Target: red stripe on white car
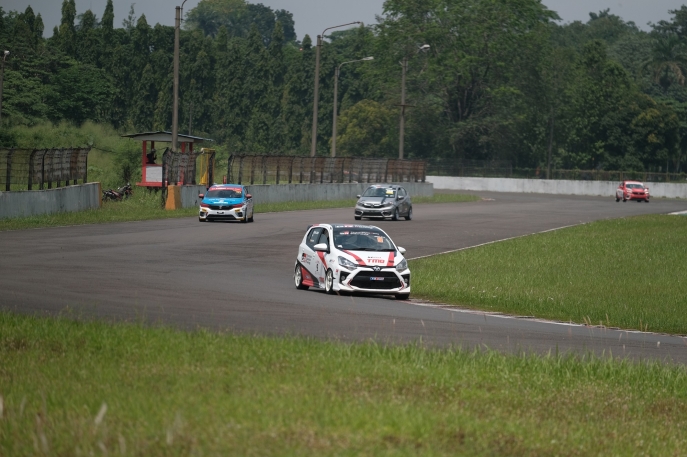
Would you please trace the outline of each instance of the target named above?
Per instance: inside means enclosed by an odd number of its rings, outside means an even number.
[[[303,285],[311,287],[315,286],[312,277],[305,267],[301,266],[302,277],[302,281]]]
[[[366,266],[366,264],[363,260],[363,259],[358,256],[350,251],[344,250],[345,253],[353,257],[360,266]]]
[[[328,266],[326,261],[324,252],[318,251],[317,253],[320,259],[323,263],[325,268],[325,272],[328,268]]]
[[[395,251],[393,251],[389,253],[389,259],[388,257],[387,267],[391,267],[394,266],[395,255]]]

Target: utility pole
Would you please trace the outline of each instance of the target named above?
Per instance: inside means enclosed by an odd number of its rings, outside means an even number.
[[[402,160],[404,159],[404,133],[405,121],[406,99],[406,75],[408,63],[408,58],[404,56],[402,63],[402,80],[401,84],[402,88],[401,95],[401,110],[399,132],[399,159]]]
[[[317,131],[318,113],[319,91],[320,56],[322,44],[322,40],[326,32],[329,30],[356,24],[361,24],[361,22],[357,21],[351,23],[330,27],[324,30],[322,34],[317,36],[316,57],[316,62],[314,80],[314,90],[313,113],[311,149],[310,157],[315,157],[317,146]]]
[[[409,105],[406,104],[406,76],[408,65],[408,58],[406,54],[400,63],[402,67],[401,96],[401,110],[399,132],[399,159],[404,160],[404,140],[405,118],[405,113],[406,109]],[[425,52],[430,49],[430,45],[426,44],[418,48],[416,52]]]
[[[322,35],[317,35],[316,57],[314,95],[313,114],[311,148],[310,156],[315,158],[317,145],[317,130],[318,114],[319,92],[319,82],[320,60],[320,50],[322,42]]]
[[[10,51],[6,50],[3,53],[1,65],[0,70],[0,124],[1,126],[2,116],[2,103],[3,92],[4,70],[6,57],[10,54]]]
[[[192,119],[193,105],[193,101],[191,101],[189,105],[189,131],[188,135],[191,136],[192,134]]]
[[[176,7],[175,28],[174,59],[174,65],[173,69],[174,75],[173,113],[172,128],[172,152],[178,152],[179,108],[179,83],[180,49],[180,35],[181,17],[184,4],[188,0],[184,0],[181,5]]]
[[[178,152],[178,112],[179,76],[179,58],[181,11],[181,6],[176,6],[175,33],[174,56],[173,73],[174,71],[173,80],[174,90],[173,99],[173,109],[172,132],[172,152]]]

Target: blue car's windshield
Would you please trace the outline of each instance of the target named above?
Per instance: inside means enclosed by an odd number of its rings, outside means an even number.
[[[237,189],[218,189],[207,191],[206,198],[212,199],[216,199],[220,198],[227,199],[242,198],[242,193],[241,189],[235,188]]]
[[[358,229],[342,228],[334,231],[334,243],[337,248],[343,250],[372,251],[394,251],[395,247],[389,238],[382,231],[371,229]]]

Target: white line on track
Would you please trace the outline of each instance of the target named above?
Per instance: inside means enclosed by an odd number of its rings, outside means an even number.
[[[502,242],[517,239],[556,231],[581,225],[585,225],[587,223],[580,223],[582,224],[577,224],[560,227],[530,234],[523,235],[496,240],[476,245],[461,248],[424,256],[416,257],[408,260],[415,260],[437,256],[471,249],[485,246]]]

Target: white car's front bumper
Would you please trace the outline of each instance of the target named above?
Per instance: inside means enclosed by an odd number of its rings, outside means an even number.
[[[237,220],[242,221],[246,216],[246,212],[247,208],[245,207],[217,210],[209,208],[200,207],[199,214],[199,219],[206,220]]]
[[[410,270],[408,269],[399,273],[394,267],[384,268],[377,271],[370,267],[363,267],[350,271],[339,267],[335,272],[334,291],[370,293],[373,294],[410,294]]]

